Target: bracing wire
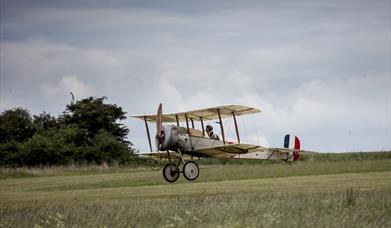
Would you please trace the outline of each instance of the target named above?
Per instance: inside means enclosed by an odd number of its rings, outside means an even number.
[[[247,127],[245,121],[244,122],[243,118],[239,118],[238,120],[240,124],[239,128],[240,127],[241,129],[243,125],[243,130],[242,132],[240,128],[239,131],[243,133],[241,135],[242,137],[242,141],[246,142],[250,142],[249,141],[247,137],[248,133],[247,131]]]
[[[252,116],[252,120],[253,120],[256,132],[256,141],[258,142],[256,142],[259,146],[261,142],[260,141],[260,137],[258,131],[258,126],[256,125],[258,125],[256,121],[255,122],[255,118],[253,114]]]
[[[230,123],[229,118],[228,118],[224,120],[223,121],[223,122],[225,129],[226,138],[235,138],[233,137],[232,136],[232,132],[233,130],[231,126],[231,121]]]

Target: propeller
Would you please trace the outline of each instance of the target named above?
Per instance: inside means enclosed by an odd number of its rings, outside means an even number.
[[[160,145],[161,145],[163,140],[162,129],[162,105],[161,102],[158,108],[156,119],[156,137],[157,147],[158,153],[160,150]]]

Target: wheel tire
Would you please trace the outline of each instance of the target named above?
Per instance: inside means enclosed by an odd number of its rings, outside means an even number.
[[[185,163],[183,169],[183,174],[186,179],[190,181],[193,181],[197,179],[199,175],[199,169],[198,165],[194,162],[193,161],[189,161]]]
[[[179,170],[177,166],[173,163],[169,163],[165,165],[163,169],[163,175],[164,179],[168,182],[175,182],[179,177]]]

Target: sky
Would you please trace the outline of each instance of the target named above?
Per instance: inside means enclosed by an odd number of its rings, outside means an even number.
[[[91,96],[108,98],[106,103],[115,103],[123,108],[127,115],[156,113],[159,103],[163,103],[163,112],[177,112],[220,105],[233,104],[245,105],[262,109],[260,114],[238,118],[243,141],[274,147],[282,147],[284,135],[288,133],[299,136],[303,149],[321,152],[339,152],[391,150],[391,2],[387,0],[356,0],[240,1],[230,0],[224,1],[142,0],[138,1],[112,0],[105,1],[93,0],[71,1],[0,0],[0,111],[18,107],[27,108],[33,115],[45,111],[58,116],[71,100],[71,91],[77,100]],[[131,130],[128,138],[138,150],[143,151],[148,149],[144,123],[135,119],[129,118],[122,122]],[[227,127],[228,136],[235,137],[232,119],[223,121]]]

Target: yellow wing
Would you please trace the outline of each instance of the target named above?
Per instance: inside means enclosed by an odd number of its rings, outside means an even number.
[[[236,156],[237,155],[244,154],[248,153],[252,151],[260,151],[267,150],[267,148],[258,145],[250,144],[239,144],[235,143],[237,144],[230,144],[215,146],[200,148],[195,149],[194,152],[201,155],[202,156],[206,157],[225,158],[232,158]]]
[[[215,146],[197,149],[193,151],[202,157],[226,158],[237,159],[248,159],[271,160],[278,160],[293,161],[298,158],[298,154],[300,150],[289,149],[285,148],[268,148],[257,145],[251,144],[226,144],[228,145]]]
[[[261,112],[260,110],[255,108],[238,105],[226,105],[224,106],[220,106],[203,109],[189,111],[187,112],[182,112],[166,114],[162,114],[162,121],[168,123],[173,123],[177,121],[182,122],[186,121],[186,115],[188,119],[192,119],[195,121],[199,121],[201,117],[204,120],[213,120],[218,119],[218,113],[219,111],[222,118],[232,117],[232,112],[237,116],[256,113]],[[157,115],[134,115],[130,117],[132,117],[144,120],[144,118],[149,122],[156,122]]]
[[[164,159],[168,158],[167,152],[159,151],[161,152],[141,152],[136,154],[143,157],[147,157],[155,159],[161,158],[159,159]],[[180,158],[180,154],[174,151],[169,151],[171,160],[172,159],[178,159]]]

